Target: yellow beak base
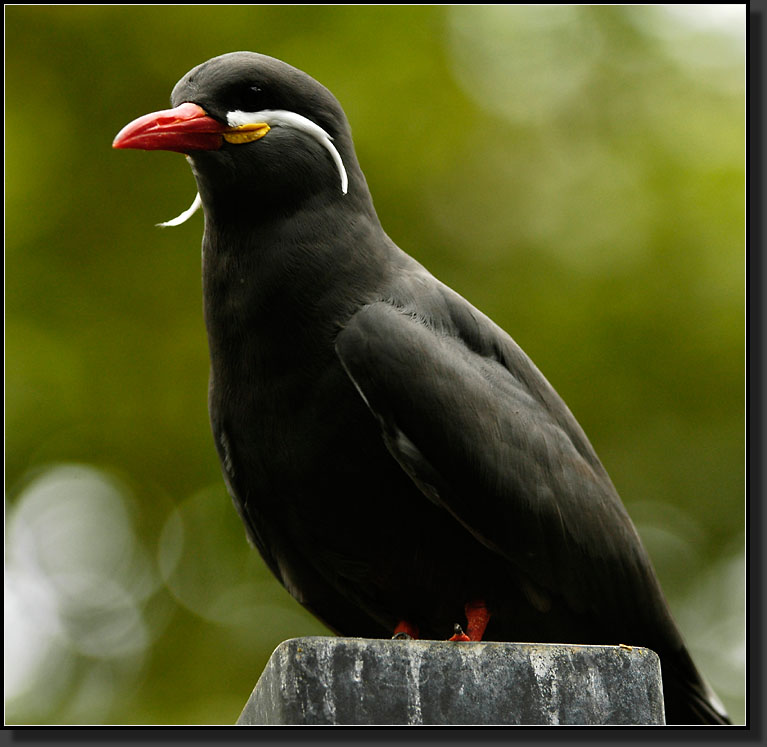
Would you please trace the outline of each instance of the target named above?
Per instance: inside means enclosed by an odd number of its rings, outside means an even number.
[[[269,132],[270,128],[268,124],[264,123],[254,123],[252,124],[245,124],[231,129],[222,133],[224,139],[231,144],[242,144],[252,142],[261,138]]]

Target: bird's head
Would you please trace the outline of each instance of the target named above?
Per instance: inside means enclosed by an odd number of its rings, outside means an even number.
[[[190,70],[175,86],[170,100],[173,108],[144,115],[125,126],[112,142],[115,148],[174,151],[186,154],[191,163],[206,210],[253,215],[261,210],[286,211],[308,199],[348,200],[355,191],[359,200],[369,195],[355,157],[348,121],[340,105],[331,92],[307,74],[277,59],[250,52],[236,52],[213,58]]]

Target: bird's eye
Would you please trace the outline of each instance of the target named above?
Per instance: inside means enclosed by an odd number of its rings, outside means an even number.
[[[246,92],[246,97],[247,101],[251,102],[255,102],[259,101],[261,97],[262,91],[261,87],[254,85],[253,86],[249,86]]]
[[[233,107],[246,111],[255,111],[264,108],[261,104],[265,93],[260,85],[241,84],[230,86],[224,93],[225,97],[236,106]]]

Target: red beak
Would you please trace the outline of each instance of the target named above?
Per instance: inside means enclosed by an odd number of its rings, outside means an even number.
[[[113,148],[122,149],[165,150],[185,153],[198,150],[214,150],[220,148],[223,142],[222,133],[232,130],[212,118],[198,105],[190,103],[183,103],[175,108],[151,113],[138,118],[127,125],[119,132],[113,142]]]

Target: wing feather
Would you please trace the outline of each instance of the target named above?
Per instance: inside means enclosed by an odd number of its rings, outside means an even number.
[[[336,351],[346,371],[380,425],[384,441],[394,457],[426,497],[442,506],[482,544],[507,560],[536,585],[565,596],[573,609],[596,608],[607,592],[632,607],[631,593],[638,583],[656,585],[649,559],[611,482],[579,425],[550,385],[510,337],[461,298],[446,289],[439,295],[437,322],[386,300],[369,304],[353,315],[337,338]]]

